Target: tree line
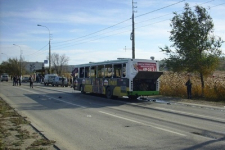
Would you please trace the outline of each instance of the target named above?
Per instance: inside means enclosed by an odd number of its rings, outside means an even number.
[[[16,58],[9,58],[8,60],[4,61],[0,64],[0,74],[6,73],[13,76],[22,74],[23,75],[34,73],[33,71],[31,72],[27,70],[26,69],[26,63],[25,59],[22,58],[21,60]],[[68,73],[68,67],[67,69],[69,59],[70,58],[65,55],[66,54],[60,55],[56,53],[52,53],[51,56],[52,72],[57,74],[59,75],[63,75],[64,73]],[[46,58],[48,59],[48,55]]]

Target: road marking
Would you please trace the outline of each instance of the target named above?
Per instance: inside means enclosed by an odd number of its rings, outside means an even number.
[[[77,106],[82,108],[86,108],[88,107],[84,107],[84,106],[72,103],[66,101],[60,100],[56,98],[45,95],[42,95],[45,97],[56,100],[57,101],[63,102],[71,105]],[[21,88],[19,89],[21,89],[25,91],[26,91],[36,94],[40,94],[40,93],[33,91]]]
[[[141,122],[131,119],[123,117],[116,115],[101,111],[98,111],[103,114],[104,114],[118,118],[128,121],[140,124],[147,126],[151,126],[150,127],[158,129],[164,131],[168,132],[182,136],[187,136],[185,134],[179,133],[174,131],[159,127],[155,126],[156,125],[158,124],[153,125],[148,123],[149,124]]]
[[[159,107],[154,107],[157,109],[164,110],[172,112],[180,113],[181,114],[190,115],[196,117],[196,116],[199,117],[206,118],[214,120],[223,121],[225,121],[225,119],[213,117],[202,115],[191,113],[180,111],[168,109]]]

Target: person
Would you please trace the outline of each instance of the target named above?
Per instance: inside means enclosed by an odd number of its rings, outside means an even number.
[[[20,87],[21,85],[21,76],[18,76],[18,80]]]
[[[190,76],[188,74],[188,80],[185,85],[187,86],[187,93],[188,99],[191,99],[192,97],[191,93],[192,83],[190,79]]]
[[[62,77],[62,87],[64,87],[64,77]]]
[[[13,76],[13,86],[17,85],[16,84],[16,76]]]
[[[72,89],[73,84],[72,86],[72,77],[70,77],[70,86]]]
[[[34,79],[32,75],[31,74],[29,79],[30,83],[30,88],[33,88],[33,85]]]
[[[18,86],[18,76],[16,76],[15,79],[15,85]]]

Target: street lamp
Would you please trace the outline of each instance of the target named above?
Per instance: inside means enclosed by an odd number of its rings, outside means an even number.
[[[22,75],[22,61],[21,63],[22,59],[22,51],[20,46],[15,44],[12,45],[17,46],[20,48],[20,78]]]
[[[49,74],[51,74],[51,51],[50,38],[50,32],[49,28],[48,28],[45,26],[38,24],[36,25],[39,26],[47,28],[49,32]]]

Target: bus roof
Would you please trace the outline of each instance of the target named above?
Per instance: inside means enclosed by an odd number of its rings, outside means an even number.
[[[146,61],[157,62],[156,60],[144,59],[138,59],[124,58],[119,58],[116,60],[110,60],[99,62],[91,62],[84,64],[73,65],[75,66],[73,67],[81,67],[96,66],[101,65],[112,64],[116,64],[127,63],[129,60],[134,61],[132,60],[142,61]]]

